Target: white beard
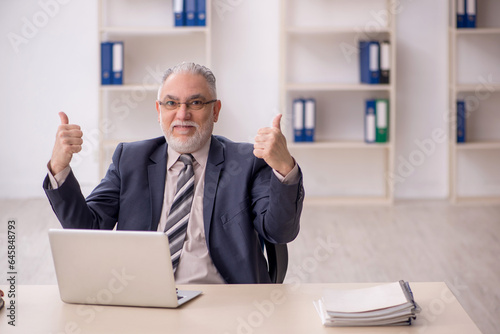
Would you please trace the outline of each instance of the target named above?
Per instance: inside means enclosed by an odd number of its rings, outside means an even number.
[[[212,112],[209,118],[205,124],[200,126],[196,123],[192,121],[174,121],[171,123],[169,129],[165,127],[160,118],[160,125],[162,129],[167,142],[171,147],[172,149],[181,154],[186,153],[192,153],[202,148],[204,144],[208,141],[212,133],[214,125],[214,117]],[[195,127],[195,133],[190,137],[186,139],[180,139],[172,135],[174,125],[180,125],[191,126]]]

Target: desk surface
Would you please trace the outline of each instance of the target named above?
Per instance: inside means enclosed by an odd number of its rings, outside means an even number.
[[[180,289],[203,290],[202,295],[177,309],[165,309],[83,305],[66,304],[60,300],[57,286],[48,285],[34,286],[17,286],[16,315],[16,327],[8,325],[8,312],[5,308],[0,311],[0,333],[92,334],[107,333],[214,333],[220,334],[239,333],[251,334],[266,333],[413,333],[464,333],[471,334],[480,332],[476,326],[444,283],[410,283],[416,300],[422,308],[422,312],[411,326],[390,327],[342,328],[329,328],[323,326],[312,302],[320,298],[324,290],[330,288],[358,288],[371,286],[376,284],[354,283],[352,284],[296,284],[274,285],[203,285],[179,286]],[[0,286],[5,293],[7,286]]]

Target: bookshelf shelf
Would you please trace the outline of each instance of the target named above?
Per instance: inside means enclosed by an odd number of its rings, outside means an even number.
[[[104,27],[100,28],[100,33],[119,34],[142,35],[178,35],[194,33],[208,33],[209,29],[205,27],[142,27],[138,26],[134,27],[121,26],[119,27]]]
[[[323,142],[297,143],[291,143],[287,145],[292,150],[299,150],[322,149],[371,149],[375,150],[384,149],[391,149],[391,145],[387,143],[375,143],[371,144],[359,141],[334,141],[328,142]]]
[[[352,91],[389,91],[392,89],[392,85],[384,84],[371,85],[367,84],[345,84],[323,83],[288,83],[285,88],[289,91]]]
[[[452,28],[451,31],[456,33],[457,36],[465,35],[463,36],[472,35],[491,35],[500,34],[500,28],[459,28],[461,29]]]
[[[483,82],[477,82],[479,83],[471,84],[457,84],[455,85],[455,89],[457,93],[461,93],[474,92],[478,90],[485,90],[485,83]],[[499,92],[500,90],[500,83],[488,83],[487,85],[487,89],[494,92]]]
[[[358,34],[363,31],[357,27],[326,27],[328,26],[320,27],[313,27],[315,26],[308,27],[290,26],[285,28],[286,32],[291,35],[296,34]],[[391,28],[385,27],[376,26],[370,29],[370,34],[376,34],[374,33],[383,34],[391,34]]]
[[[330,205],[345,206],[373,205],[392,205],[393,202],[387,197],[365,197],[357,196],[359,197],[336,196],[321,197],[315,196],[307,196],[304,202],[309,206],[319,205],[320,206]]]
[[[296,0],[281,0],[280,37],[280,102],[285,121],[283,127],[291,153],[299,157],[305,175],[306,189],[308,179],[316,179],[311,182],[318,193],[308,193],[308,199],[336,204],[355,203],[390,204],[395,200],[393,186],[386,175],[393,175],[394,165],[396,102],[396,52],[395,13],[391,9],[397,4],[397,0],[385,0],[357,3],[347,0],[333,2],[316,0],[308,2]],[[361,84],[360,75],[358,42],[362,39],[388,40],[391,44],[390,63],[390,84]],[[389,100],[388,143],[365,143],[364,134],[365,101],[370,99],[385,99]],[[314,98],[316,102],[316,115],[315,142],[294,142],[292,123],[292,102],[298,98]],[[387,12],[387,22],[376,21],[369,13]],[[325,167],[332,163],[331,169]]]
[[[100,88],[101,92],[116,92],[131,91],[140,90],[153,91],[157,91],[158,89],[158,85],[139,85],[128,84],[124,85],[101,85]]]
[[[459,150],[487,150],[492,149],[496,150],[500,149],[500,141],[491,141],[485,142],[487,141],[483,142],[476,142],[460,143],[456,144],[456,149]]]
[[[500,98],[500,84],[496,75],[500,56],[500,49],[494,48],[500,36],[500,29],[497,18],[500,13],[500,3],[493,0],[482,0],[477,8],[476,19],[477,28],[457,28],[457,1],[449,0],[448,6],[449,12],[448,32],[449,40],[449,108],[450,112],[449,133],[449,198],[452,203],[500,203],[500,187],[497,181],[497,166],[500,159],[500,141],[498,137],[496,124],[500,121],[500,112],[498,105]],[[457,143],[457,124],[465,124],[465,143]],[[457,100],[464,101],[466,107],[464,121],[457,114]]]
[[[105,148],[114,150],[118,144],[122,143],[131,142],[132,142],[138,139],[128,138],[130,139],[124,138],[119,139],[121,140],[104,140],[102,143]]]

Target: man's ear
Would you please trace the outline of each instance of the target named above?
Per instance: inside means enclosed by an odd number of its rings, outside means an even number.
[[[161,107],[158,100],[157,102],[156,100],[156,108],[158,116],[158,122],[160,122],[160,115],[161,115],[160,111],[160,107]]]
[[[222,101],[218,100],[214,103],[214,110],[213,108],[214,118],[214,122],[217,122],[218,120],[219,115],[221,108],[221,102]]]

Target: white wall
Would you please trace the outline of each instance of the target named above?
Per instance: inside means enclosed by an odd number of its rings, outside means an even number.
[[[0,120],[0,198],[43,196],[41,184],[50,155],[58,122],[57,112],[64,109],[70,116],[70,121],[81,125],[88,136],[82,158],[74,168],[86,194],[98,181],[97,148],[91,134],[97,130],[97,96],[99,61],[96,1],[69,0],[26,0],[0,2],[0,71],[2,79],[0,83]],[[223,102],[223,111],[215,132],[242,141],[251,141],[259,127],[269,125],[272,118],[279,110],[279,1],[261,0],[220,1],[226,4],[224,12],[220,7],[213,6],[213,69],[219,81],[219,97]],[[435,129],[447,130],[443,115],[447,110],[447,79],[446,2],[429,0],[403,0],[398,8],[397,35],[398,40],[397,61],[398,66],[396,172],[402,161],[414,159],[422,150],[416,142],[430,140]],[[396,198],[438,198],[447,196],[447,145],[437,143],[430,154],[410,172],[402,168],[403,181],[396,184]],[[7,37],[13,33],[25,39],[16,51]]]
[[[213,68],[218,81],[218,96],[222,101],[222,113],[215,130],[216,134],[222,134],[236,141],[253,141],[258,129],[264,126],[270,126],[273,116],[279,112],[279,1],[259,0],[245,1],[233,1],[234,5],[223,7],[212,6],[213,24],[212,50]]]
[[[448,134],[446,116],[448,112],[448,83],[447,1],[423,0],[407,0],[401,2],[397,23],[397,99],[396,144],[396,175],[403,177],[401,182],[396,181],[395,196],[399,198],[436,198],[448,196],[448,149],[447,138],[436,133]]]
[[[99,65],[98,60],[96,1],[81,1],[29,0],[27,1],[1,1],[0,6],[0,68],[1,75],[0,86],[0,157],[0,197],[30,197],[43,196],[41,186],[46,170],[59,121],[58,112],[62,110],[68,113],[71,122],[79,124],[85,129],[95,128],[97,123],[97,90]],[[85,157],[75,170],[83,186],[96,183],[97,173],[95,151],[88,144],[83,153]]]

